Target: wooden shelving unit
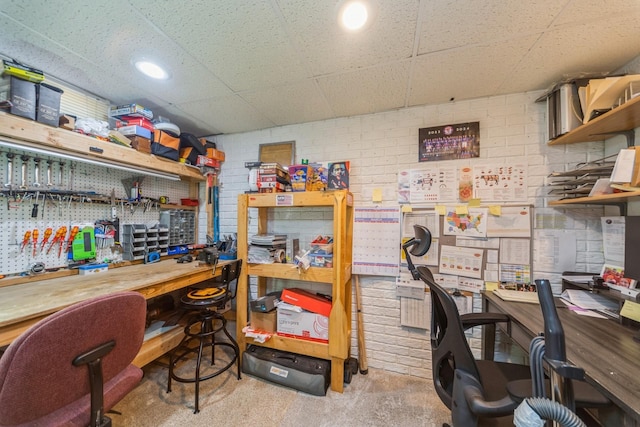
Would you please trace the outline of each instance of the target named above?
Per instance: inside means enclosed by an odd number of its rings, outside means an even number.
[[[640,96],[614,109],[559,137],[548,142],[549,146],[584,142],[601,141],[618,133],[626,131],[631,131],[640,126]],[[548,206],[557,206],[587,204],[624,204],[635,198],[640,197],[640,191],[625,192],[589,197],[581,197],[569,199],[550,201]]]
[[[183,180],[191,182],[200,182],[205,180],[199,169],[181,163],[140,152],[128,147],[101,140],[64,129],[49,126],[17,116],[5,113],[0,113],[0,137],[7,141],[23,147],[30,148],[44,149],[65,154],[77,155],[94,160],[105,160],[125,166],[139,167],[155,171],[177,175]],[[110,167],[106,163],[104,167]]]
[[[585,142],[602,141],[616,132],[627,131],[640,127],[640,96],[610,111],[561,136],[548,142],[549,146]]]
[[[239,278],[236,302],[237,306],[237,338],[241,353],[245,351],[247,345],[252,344],[310,356],[331,361],[331,389],[342,393],[344,382],[344,362],[349,356],[351,337],[351,287],[353,200],[352,194],[345,190],[340,191],[261,194],[242,194],[238,196],[238,257],[244,259],[242,273]],[[241,329],[248,324],[248,310],[249,280],[250,276],[258,277],[258,294],[263,295],[266,290],[266,278],[274,278],[323,283],[331,286],[333,303],[329,319],[329,340],[328,344],[274,335],[266,343],[259,343],[250,338],[246,338]],[[267,210],[281,207],[307,209],[321,206],[333,208],[333,268],[310,267],[305,273],[300,273],[290,264],[248,264],[248,244],[249,210],[256,207],[258,211],[258,233],[267,233]]]

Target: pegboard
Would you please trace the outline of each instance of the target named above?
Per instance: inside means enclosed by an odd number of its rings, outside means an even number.
[[[153,203],[146,204],[140,203],[129,203],[131,182],[139,181],[141,197],[157,200],[162,196],[167,197],[172,203],[189,196],[189,183],[164,179],[50,156],[39,156],[39,169],[33,153],[3,149],[0,153],[0,179],[3,196],[0,200],[0,273],[6,275],[29,271],[35,263],[42,262],[47,269],[67,266],[65,247],[59,257],[58,244],[49,251],[49,245],[42,246],[45,229],[52,228],[51,243],[57,230],[64,225],[69,231],[74,226],[93,226],[96,220],[111,220],[111,206],[110,202],[112,189],[116,200],[116,213],[121,226],[125,223],[140,223],[150,225],[158,223],[160,211],[159,204]],[[117,248],[97,249],[96,260],[118,261],[123,256]],[[22,248],[24,232],[38,229],[39,233],[35,255],[32,239]],[[7,153],[13,154],[12,176],[8,176],[8,164]],[[23,160],[27,164],[23,176]],[[34,207],[38,195],[37,214]]]

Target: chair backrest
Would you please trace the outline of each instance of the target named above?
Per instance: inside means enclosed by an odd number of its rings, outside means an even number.
[[[224,265],[222,269],[221,276],[221,280],[223,284],[230,299],[234,299],[236,295],[237,289],[237,283],[231,292],[231,283],[237,280],[240,274],[242,265],[242,259],[236,259],[228,264]]]
[[[140,349],[143,340],[146,311],[146,300],[141,294],[134,292],[121,292],[103,296],[77,303],[47,317],[30,328],[11,343],[0,360],[0,425],[11,425],[32,422],[64,408],[81,399],[89,401],[90,387],[88,369],[84,366],[75,367],[72,362],[77,356],[111,340],[115,341],[115,348],[102,359],[103,378],[105,384],[129,366]],[[90,416],[87,410],[86,418],[88,426]],[[78,414],[69,414],[73,419]]]
[[[429,269],[424,266],[418,266],[417,270],[421,278],[430,289],[431,301],[431,314],[432,318],[431,325],[432,373],[436,391],[445,405],[451,410],[454,376],[454,370],[461,369],[481,382],[479,374],[473,354],[469,348],[455,300],[448,292],[436,283]]]

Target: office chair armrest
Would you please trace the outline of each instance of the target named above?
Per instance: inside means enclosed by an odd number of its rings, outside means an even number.
[[[492,325],[501,322],[509,322],[509,318],[506,314],[500,313],[491,313],[483,312],[481,313],[469,313],[461,315],[460,317],[462,325],[465,330],[476,326],[488,325]]]
[[[452,397],[452,421],[454,426],[464,426],[477,425],[478,418],[499,417],[512,414],[518,403],[511,399],[508,394],[502,399],[491,401],[486,400],[483,394],[481,385],[475,377],[460,369],[456,369]]]

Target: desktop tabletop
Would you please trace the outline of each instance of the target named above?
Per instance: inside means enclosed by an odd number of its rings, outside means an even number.
[[[559,302],[558,314],[564,329],[567,359],[574,364],[584,369],[587,380],[640,424],[640,342],[634,340],[635,330],[620,324],[613,320],[576,315]],[[527,332],[529,341],[533,336],[542,332],[544,328],[541,310],[538,304],[512,302],[505,301],[487,291],[484,296],[486,311],[503,312],[512,319],[512,328],[517,327]],[[528,350],[528,342],[519,342],[516,338],[517,334],[512,334],[517,343]]]

